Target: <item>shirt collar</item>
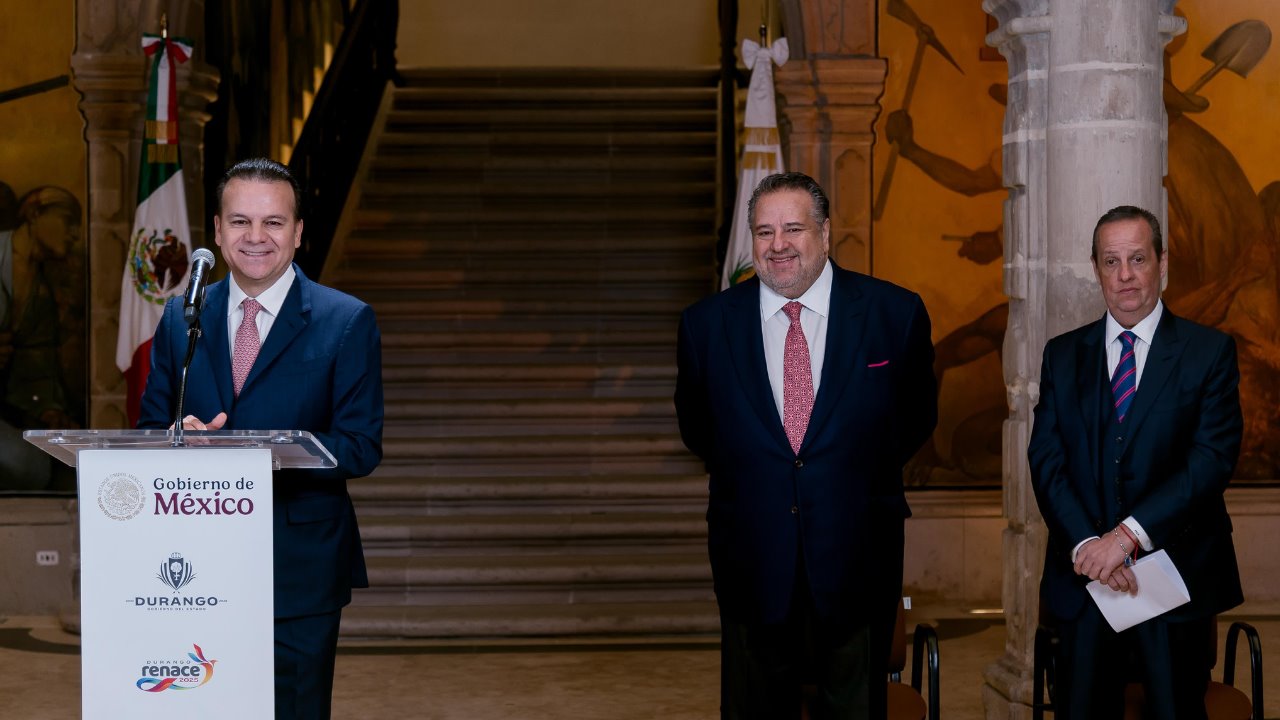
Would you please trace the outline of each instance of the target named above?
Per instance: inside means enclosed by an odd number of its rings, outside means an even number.
[[[1130,329],[1136,336],[1150,347],[1163,312],[1163,301],[1158,299],[1157,304],[1150,314]],[[1107,311],[1106,318],[1105,336],[1108,344],[1115,342],[1121,333],[1127,330]]]
[[[828,316],[832,285],[833,273],[831,262],[827,260],[819,276],[808,289],[800,297],[795,299],[805,307],[824,317]],[[774,316],[785,304],[793,300],[780,295],[761,282],[760,287],[760,309],[762,322]]]
[[[296,275],[291,263],[279,279],[270,287],[255,298],[261,305],[263,309],[273,317],[278,315]],[[228,314],[234,313],[248,295],[237,285],[233,273],[229,278]]]

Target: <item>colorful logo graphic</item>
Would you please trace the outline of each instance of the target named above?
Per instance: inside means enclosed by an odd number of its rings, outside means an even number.
[[[179,552],[175,552],[170,555],[168,562],[161,565],[157,578],[174,591],[178,592],[195,578],[192,565],[184,560],[183,556]]]
[[[216,660],[207,660],[200,646],[193,644],[194,653],[187,653],[190,659],[170,662],[155,662],[149,661],[142,666],[141,677],[136,683],[136,687],[144,692],[158,693],[167,690],[189,690],[198,688],[210,682],[213,677]]]
[[[144,508],[146,498],[142,484],[133,476],[126,473],[114,473],[103,480],[98,489],[98,505],[105,515],[115,520],[122,521],[132,519]]]

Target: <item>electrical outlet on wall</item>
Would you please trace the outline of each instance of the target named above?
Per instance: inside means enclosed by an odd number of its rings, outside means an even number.
[[[60,560],[60,556],[58,550],[44,550],[36,552],[36,563],[40,566],[55,566],[59,564]]]

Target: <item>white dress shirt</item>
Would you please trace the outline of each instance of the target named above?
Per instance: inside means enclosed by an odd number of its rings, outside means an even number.
[[[791,322],[782,307],[792,300],[776,293],[761,282],[759,300],[764,349],[769,381],[780,419],[784,413],[784,358],[786,336]],[[795,300],[804,306],[801,312],[800,322],[808,346],[815,398],[818,392],[825,353],[826,340],[833,272],[830,261],[827,261],[821,273],[808,290]]]
[[[1107,369],[1107,378],[1113,377],[1122,353],[1122,342],[1119,336],[1126,330],[1133,332],[1136,337],[1134,344],[1135,371],[1135,390],[1140,385],[1147,357],[1163,312],[1163,300],[1158,300],[1156,306],[1150,314],[1131,328],[1125,328],[1108,312],[1105,319],[1104,337],[1106,341]],[[1136,519],[1132,516],[1128,516],[1122,522],[1135,536],[1143,550],[1150,551],[1154,548],[1150,539]],[[1078,544],[1072,551],[1073,564],[1080,547],[1094,538],[1089,538]]]
[[[259,332],[260,345],[265,343],[268,334],[287,296],[296,274],[291,264],[282,276],[270,287],[255,298],[262,307],[255,317],[255,323]],[[234,349],[236,334],[243,317],[242,303],[248,296],[237,284],[233,274],[229,279],[228,318],[228,351],[234,359]]]

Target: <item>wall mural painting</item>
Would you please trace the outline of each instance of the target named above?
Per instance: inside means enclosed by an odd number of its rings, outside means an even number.
[[[915,486],[989,486],[1001,483],[1001,424],[1007,415],[1000,357],[1008,307],[1001,290],[1002,230],[1001,134],[1007,78],[1004,60],[984,45],[990,19],[977,6],[941,0],[891,0],[881,5],[880,50],[890,64],[877,150],[875,273],[920,291],[933,318],[940,394],[940,423],[933,439],[910,464],[908,481]],[[1280,137],[1262,130],[1280,110],[1280,58],[1270,51],[1271,29],[1280,23],[1280,7],[1239,0],[1183,0],[1176,11],[1188,19],[1189,31],[1166,46],[1164,99],[1168,115],[1168,216],[1169,282],[1163,298],[1173,312],[1232,334],[1238,343],[1246,432],[1236,479],[1261,483],[1280,480],[1280,273],[1277,240],[1280,236]]]
[[[49,185],[36,187],[19,195],[6,183],[0,180],[0,490],[38,491],[56,489],[66,484],[60,469],[46,454],[22,440],[21,432],[26,429],[84,427],[86,390],[85,249],[81,233],[82,202],[66,188]]]

